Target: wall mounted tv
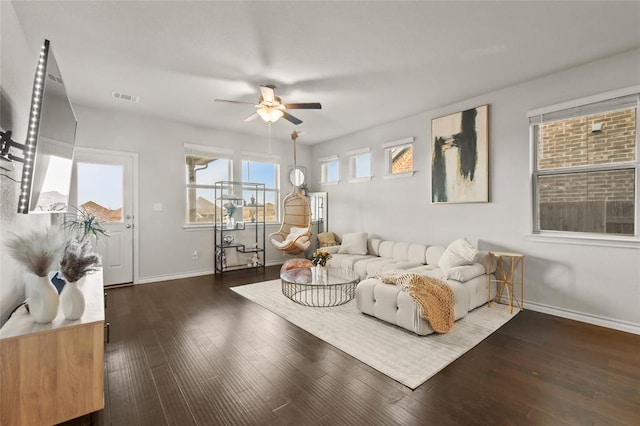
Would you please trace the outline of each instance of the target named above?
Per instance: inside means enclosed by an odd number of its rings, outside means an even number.
[[[68,207],[71,179],[73,155],[77,125],[77,121],[70,101],[67,95],[63,79],[49,40],[44,40],[39,59],[34,80],[29,118],[29,124],[24,151],[24,158],[18,207],[18,213],[39,213],[66,212]]]

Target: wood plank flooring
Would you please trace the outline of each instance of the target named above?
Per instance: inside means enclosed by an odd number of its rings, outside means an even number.
[[[64,425],[367,425],[640,425],[640,336],[528,311],[520,314],[472,350],[413,391],[233,292],[228,287],[277,278],[279,267],[264,270],[237,271],[221,277],[208,276],[108,290],[107,320],[111,323],[111,342],[106,345],[105,370],[105,410],[70,421]]]

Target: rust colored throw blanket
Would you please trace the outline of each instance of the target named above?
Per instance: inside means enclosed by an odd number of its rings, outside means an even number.
[[[422,317],[427,320],[434,331],[440,333],[446,333],[453,327],[455,315],[454,310],[455,303],[453,291],[447,283],[436,278],[428,277],[412,273],[396,272],[378,274],[378,278],[387,284],[392,284],[397,286],[403,291],[408,292],[421,308]]]

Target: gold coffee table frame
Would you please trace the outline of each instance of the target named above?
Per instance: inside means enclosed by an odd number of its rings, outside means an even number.
[[[524,254],[505,252],[495,252],[491,251],[488,257],[488,271],[491,271],[495,261],[496,270],[494,279],[490,273],[488,275],[488,305],[490,308],[492,300],[501,300],[505,287],[507,291],[510,311],[513,314],[513,306],[515,301],[520,310],[524,310],[523,304],[524,294]],[[495,297],[491,299],[491,283],[497,283],[497,288]],[[520,298],[514,297],[514,287],[519,284],[520,288]]]

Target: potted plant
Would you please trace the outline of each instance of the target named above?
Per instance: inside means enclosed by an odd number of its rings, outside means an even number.
[[[27,298],[27,307],[34,320],[39,323],[49,323],[56,317],[59,303],[58,292],[50,280],[48,275],[56,266],[65,245],[63,235],[58,231],[50,227],[45,229],[33,230],[24,236],[14,234],[7,244],[9,254],[25,268],[28,272],[25,278],[25,283]]]
[[[229,202],[224,205],[228,220],[227,221],[227,227],[229,228],[233,228],[234,226],[234,219],[233,215],[237,209],[237,207],[234,203],[230,202]]]
[[[101,237],[108,237],[108,232],[104,225],[105,222],[95,212],[82,207],[80,208],[74,208],[75,211],[66,215],[64,220],[63,227],[75,235],[79,242],[88,238],[89,240],[94,239],[96,244]]]

